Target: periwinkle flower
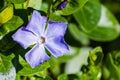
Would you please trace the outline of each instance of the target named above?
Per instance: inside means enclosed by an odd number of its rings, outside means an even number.
[[[67,4],[67,0],[65,0],[58,5],[58,9],[62,10],[63,9],[65,8]]]
[[[65,53],[68,53],[69,51],[69,50],[68,46],[64,40],[64,35],[66,31],[67,25],[66,23],[62,22],[47,21],[47,18],[45,16],[41,16],[39,12],[35,10],[34,11],[30,20],[30,21],[26,27],[24,27],[24,26],[18,29],[16,33],[12,35],[13,40],[20,44],[24,49],[26,49],[30,46],[34,44],[33,48],[26,53],[25,56],[26,61],[30,64],[32,68],[33,68],[41,64],[46,61],[50,58],[47,53],[46,54],[45,47],[54,57],[58,57],[61,56]],[[46,23],[48,23],[47,25],[47,29],[46,27]]]

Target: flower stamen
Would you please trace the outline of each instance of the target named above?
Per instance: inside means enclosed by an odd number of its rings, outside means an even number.
[[[45,37],[41,37],[40,39],[40,43],[45,43]]]

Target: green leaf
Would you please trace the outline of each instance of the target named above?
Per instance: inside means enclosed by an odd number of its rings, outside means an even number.
[[[15,80],[16,76],[16,70],[14,66],[12,66],[9,71],[8,71],[4,73],[0,72],[0,80]]]
[[[28,7],[32,7],[33,9],[40,10],[41,9],[42,1],[43,0],[30,0],[28,4]]]
[[[77,47],[75,47],[69,46],[70,50],[70,53],[62,56],[58,58],[59,61],[63,63],[68,61],[75,57],[79,54],[80,49]]]
[[[12,67],[13,66],[11,61],[14,57],[14,55],[12,54],[8,56],[4,56],[4,55],[0,53],[0,72],[4,73],[9,71]]]
[[[102,72],[100,66],[90,66],[89,71],[86,76],[85,75],[83,79],[86,78],[88,78],[85,80],[100,80],[102,75]],[[99,76],[98,77],[98,75],[99,75]]]
[[[0,51],[5,51],[11,48],[15,45],[15,43],[12,39],[12,37],[11,37],[13,33],[11,32],[15,30],[23,24],[23,22],[21,18],[17,16],[13,16],[13,18],[4,24],[0,27]]]
[[[65,8],[61,10],[59,10],[60,14],[64,15],[68,15],[72,14],[83,7],[84,5],[88,0],[68,0],[68,2]]]
[[[87,33],[90,38],[94,40],[101,41],[109,41],[114,39],[118,37],[120,32],[120,26],[118,22],[114,16],[103,6],[102,5],[101,17],[99,22],[97,26],[94,30],[89,33]]]
[[[106,60],[105,65],[108,70],[109,70],[110,74],[109,78],[107,79],[120,80],[120,78],[119,74],[120,76],[119,69],[114,63],[114,61],[111,54],[109,53]]]
[[[67,74],[63,74],[59,75],[57,80],[68,80],[68,78]]]
[[[89,0],[83,7],[82,9],[73,14],[78,23],[80,24],[82,29],[86,32],[91,32],[91,30],[92,30],[97,27],[98,26],[96,26],[99,21],[101,14],[100,15],[101,10],[101,6],[99,2],[95,0]]]
[[[100,64],[102,62],[103,56],[102,48],[101,47],[97,47],[91,51],[90,52],[89,56],[91,61],[92,61],[93,65],[95,64],[96,65]]]
[[[13,18],[7,22],[5,24],[1,25],[0,30],[0,37],[4,37],[4,36],[12,31],[16,30],[18,28],[23,24],[23,20],[19,17],[17,16],[13,16]]]
[[[47,68],[51,67],[50,66],[48,62],[44,62],[44,63],[34,68],[30,68],[32,67],[21,57],[19,57],[20,61],[19,59],[21,65],[23,66],[23,70],[22,68],[18,73],[19,75],[28,76],[36,74],[40,74],[39,73],[43,75],[39,75],[44,78],[46,75],[47,74],[42,74],[43,72],[47,70]]]
[[[69,24],[69,27],[68,28],[71,33],[75,39],[79,41],[80,43],[84,45],[88,45],[89,44],[89,40],[86,34],[79,29],[75,24]]]
[[[6,23],[8,21],[13,17],[13,5],[8,5],[4,10],[3,9],[1,13],[0,11],[0,24]]]
[[[114,51],[113,53],[112,51],[112,56],[114,60],[115,65],[120,68],[120,59],[119,61],[120,57],[120,51]]]
[[[67,20],[58,13],[56,12],[51,14],[50,13],[49,20],[56,21],[62,22],[60,21],[64,22],[67,22]]]
[[[7,50],[12,48],[15,44],[15,42],[13,41],[11,36],[13,35],[11,33],[5,36],[5,37],[0,40],[0,51],[4,52],[7,51]]]
[[[19,4],[23,3],[27,0],[5,0],[12,3]]]
[[[120,30],[119,26],[120,28],[120,26],[118,22],[114,16],[102,5],[101,6],[97,0],[97,2],[93,2],[93,0],[92,1],[88,1],[88,3],[83,7],[84,8],[80,10],[74,14],[75,19],[76,19],[79,24],[79,26],[80,24],[82,29],[88,36],[88,37],[94,40],[99,41],[109,41],[114,39],[118,37]],[[96,4],[93,4],[94,3]]]

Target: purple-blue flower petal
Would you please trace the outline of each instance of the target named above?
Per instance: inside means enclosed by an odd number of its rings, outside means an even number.
[[[59,36],[59,37],[52,38],[47,40],[45,47],[47,48],[50,53],[51,51],[51,53],[54,57],[58,57],[63,55],[65,53],[69,53],[69,49],[68,46],[64,40],[63,36]]]
[[[31,18],[27,26],[26,25],[26,29],[30,30],[31,31],[35,34],[39,36],[44,32],[45,27],[47,19],[45,16],[41,16],[39,12],[35,10],[34,10]]]
[[[57,22],[49,21],[48,24],[48,26],[46,30],[45,35],[47,39],[46,40],[46,47],[52,54],[53,55],[56,57],[61,56],[65,53],[68,53],[69,51],[69,49],[65,41],[64,40],[64,36],[66,31],[67,25],[66,23],[62,22]]]
[[[27,61],[31,66],[33,68],[41,64],[49,59],[49,57],[45,52],[45,50],[44,45],[40,45],[36,44],[30,51],[26,53],[25,57]]]
[[[67,0],[66,0],[61,3],[60,4],[58,7],[58,9],[64,9],[65,8],[67,4]]]
[[[34,44],[37,43],[37,36],[30,31],[26,29],[24,28],[26,27],[22,27],[18,29],[16,33],[12,35],[13,40],[20,44],[24,49],[28,48],[29,46]]]
[[[67,28],[67,23],[62,22],[58,22],[50,21],[48,22],[48,26],[46,30],[45,34],[48,40],[49,39],[54,37],[63,36],[64,36]]]

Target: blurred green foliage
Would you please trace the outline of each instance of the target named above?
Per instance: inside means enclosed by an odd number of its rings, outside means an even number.
[[[16,74],[12,75],[17,78],[15,79],[18,80],[120,80],[120,35],[119,37],[120,31],[120,1],[118,0],[67,0],[67,4],[65,8],[61,10],[58,10],[57,7],[63,0],[8,0],[1,0],[0,3],[0,78],[3,80],[14,80],[14,78],[9,78],[8,73],[11,72],[12,68],[15,68],[14,73],[16,70]],[[66,55],[56,58],[51,55],[51,59],[46,62],[45,62],[41,65],[33,69],[30,66],[25,60],[24,56],[25,54],[29,49],[24,50],[22,47],[12,40],[11,35],[14,34],[17,29],[23,25],[25,25],[28,23],[32,13],[34,9],[38,10],[42,15],[47,16],[49,20],[67,22],[68,24],[68,28],[65,37],[65,41],[69,44],[70,48],[70,53]]]

